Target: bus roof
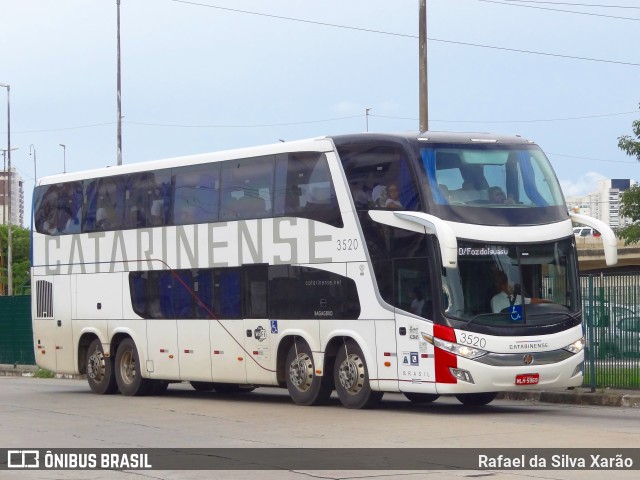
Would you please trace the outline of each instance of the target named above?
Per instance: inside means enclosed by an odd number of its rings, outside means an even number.
[[[258,146],[156,160],[134,163],[118,166],[109,166],[101,168],[69,173],[52,175],[40,178],[36,186],[95,178],[105,177],[129,173],[170,168],[182,165],[189,165],[265,155],[307,150],[312,151],[330,151],[333,147],[333,143],[338,144],[378,141],[418,140],[427,143],[452,143],[463,144],[467,143],[528,144],[534,143],[519,136],[497,135],[486,133],[437,132],[431,131],[420,133],[416,131],[399,133],[362,133],[328,136]]]

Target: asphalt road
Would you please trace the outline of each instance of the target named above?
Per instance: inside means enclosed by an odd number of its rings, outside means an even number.
[[[301,407],[293,405],[285,390],[261,388],[249,394],[228,395],[195,392],[188,384],[175,384],[161,397],[98,396],[91,393],[86,382],[79,380],[0,377],[0,448],[227,448],[348,448],[497,448],[501,449],[562,448],[640,448],[640,409],[534,403],[520,401],[498,400],[482,408],[464,407],[454,399],[441,399],[430,405],[414,406],[401,395],[386,394],[378,409],[364,411],[344,409],[335,397],[327,407]],[[331,461],[328,457],[325,470],[251,471],[29,471],[0,471],[0,479],[136,479],[187,480],[205,478],[301,480],[315,478],[437,479],[488,476],[496,480],[638,478],[639,471],[592,471],[522,470],[397,472],[393,471],[331,471]]]

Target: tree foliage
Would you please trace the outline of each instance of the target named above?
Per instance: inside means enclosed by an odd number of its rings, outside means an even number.
[[[13,283],[13,293],[17,295],[25,293],[28,291],[30,276],[30,234],[30,230],[25,228],[13,225],[12,228],[12,261]],[[0,282],[4,289],[1,294],[7,293],[7,259],[8,261],[7,225],[0,225],[0,232],[2,251],[2,268],[0,268]]]
[[[624,239],[625,245],[640,242],[640,187],[636,186],[624,192],[621,197],[620,204],[620,214],[632,220],[633,224],[623,228],[619,229],[617,233],[620,238]],[[632,125],[633,131],[635,139],[629,135],[622,136],[618,138],[618,145],[621,150],[640,161],[640,120],[635,120]]]
[[[617,235],[621,238],[625,240],[625,245],[632,243],[636,243],[640,242],[640,186],[633,186],[622,194],[620,202],[620,214],[625,217],[630,219],[634,222],[626,227],[622,228],[617,231]]]

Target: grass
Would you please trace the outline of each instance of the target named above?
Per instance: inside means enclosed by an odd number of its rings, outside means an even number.
[[[49,370],[37,368],[39,369],[34,372],[34,377],[37,378],[54,378],[55,374]]]
[[[595,367],[595,385],[598,387],[640,389],[640,368],[636,367],[628,368],[622,367],[610,368]],[[591,385],[591,372],[585,372],[583,385],[587,387]]]

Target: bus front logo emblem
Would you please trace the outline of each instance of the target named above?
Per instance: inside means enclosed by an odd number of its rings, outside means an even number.
[[[523,357],[523,360],[524,364],[529,365],[530,365],[533,363],[534,359],[533,355],[529,354],[525,354]]]

